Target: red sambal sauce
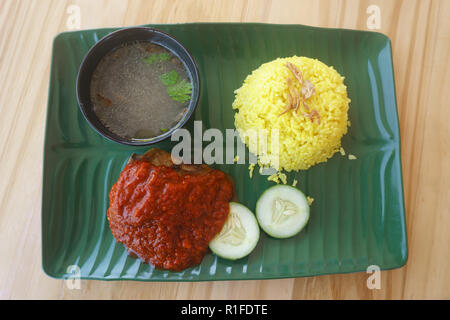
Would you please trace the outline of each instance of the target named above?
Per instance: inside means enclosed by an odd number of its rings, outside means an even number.
[[[135,161],[128,164],[122,172],[117,182],[112,188],[109,195],[110,201],[110,206],[107,213],[112,232],[116,240],[124,244],[131,254],[135,254],[144,261],[153,265],[157,268],[178,271],[199,264],[204,256],[208,251],[208,243],[221,231],[229,212],[229,202],[234,194],[232,184],[225,174],[218,170],[211,170],[197,174],[181,173],[173,168],[164,166],[155,166],[146,161]]]

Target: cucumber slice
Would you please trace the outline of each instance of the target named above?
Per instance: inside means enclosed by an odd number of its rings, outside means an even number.
[[[307,223],[309,218],[309,206],[305,195],[298,189],[294,187],[285,185],[276,185],[266,190],[259,198],[256,205],[256,213],[258,221],[262,229],[268,234],[276,238],[286,238],[291,237],[299,233]]]
[[[258,223],[253,213],[248,208],[241,204],[233,202],[230,202],[230,211],[227,219],[221,231],[209,244],[210,249],[217,255],[226,259],[234,260],[239,259],[247,255],[256,247],[260,234]]]

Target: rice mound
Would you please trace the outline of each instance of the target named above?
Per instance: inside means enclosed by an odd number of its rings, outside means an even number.
[[[333,68],[316,59],[295,56],[287,58],[280,58],[264,64],[247,76],[241,88],[235,90],[235,99],[232,106],[236,111],[235,118],[235,125],[242,139],[252,153],[257,155],[261,162],[280,171],[304,170],[320,162],[324,162],[340,149],[341,137],[347,133],[349,100],[343,77]],[[309,80],[315,86],[315,94],[306,101],[310,108],[317,110],[320,116],[320,123],[292,110],[280,115],[285,109],[288,102],[288,92],[287,77],[292,78],[296,90],[301,90],[301,85],[286,66],[287,61],[293,63],[301,72],[305,80]],[[255,130],[266,129],[268,133],[268,142],[266,152],[262,153],[254,144],[250,144],[244,133],[250,129]],[[279,129],[279,150],[271,150],[270,132],[274,129]],[[275,160],[279,153],[279,162]]]

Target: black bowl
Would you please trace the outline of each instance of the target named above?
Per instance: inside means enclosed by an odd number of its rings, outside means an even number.
[[[84,58],[79,69],[77,79],[77,98],[80,109],[88,123],[101,135],[113,141],[128,145],[143,146],[153,144],[170,137],[174,130],[183,126],[189,119],[198,104],[200,85],[198,68],[193,58],[184,46],[176,39],[172,36],[166,33],[156,29],[143,27],[133,27],[119,30],[111,33],[100,40],[90,49]],[[184,116],[174,127],[160,135],[146,139],[129,139],[118,135],[112,132],[102,124],[94,112],[90,96],[90,86],[92,74],[100,61],[106,54],[124,44],[133,41],[147,41],[162,46],[178,57],[185,67],[189,76],[192,86],[192,92],[190,101]]]

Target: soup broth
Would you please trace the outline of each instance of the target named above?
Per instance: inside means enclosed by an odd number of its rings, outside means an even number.
[[[151,138],[162,134],[177,124],[183,116],[189,102],[192,88],[187,71],[179,59],[168,50],[161,46],[148,42],[132,42],[124,45],[110,52],[102,58],[94,71],[91,82],[90,93],[94,111],[101,122],[112,132],[122,137],[133,139],[140,139]]]

